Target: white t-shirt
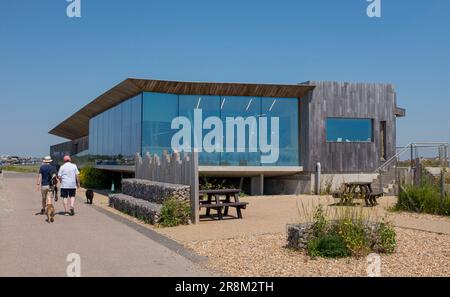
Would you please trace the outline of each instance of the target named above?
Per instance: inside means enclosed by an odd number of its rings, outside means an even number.
[[[61,188],[64,189],[77,189],[76,176],[80,174],[79,173],[77,166],[72,163],[68,162],[66,163],[60,167],[58,175],[61,180]]]

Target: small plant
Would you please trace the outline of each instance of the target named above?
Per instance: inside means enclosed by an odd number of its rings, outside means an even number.
[[[326,178],[325,179],[323,185],[323,189],[322,189],[320,194],[323,195],[330,195],[332,192],[333,178],[334,177],[330,176]]]
[[[313,217],[313,234],[315,237],[319,237],[323,236],[326,232],[327,224],[328,224],[322,206],[318,206],[316,210]]]
[[[395,250],[397,244],[396,241],[396,233],[393,226],[389,223],[383,222],[381,222],[377,231],[379,240],[379,248],[377,252],[382,253],[392,254]]]
[[[200,181],[200,190],[208,190],[227,189],[231,189],[235,187],[226,179],[211,178],[203,177]]]
[[[176,198],[168,198],[163,204],[161,210],[161,226],[166,227],[173,227],[181,225],[188,225],[191,213],[191,207],[189,201],[174,199]]]
[[[394,227],[389,223],[385,221],[371,220],[369,214],[362,209],[350,208],[339,209],[333,214],[330,220],[321,205],[315,208],[314,213],[310,212],[310,221],[306,223],[305,227],[297,230],[306,230],[305,243],[300,242],[301,248],[305,248],[310,256],[316,257],[337,258],[351,256],[362,257],[372,252],[381,253],[394,253],[396,246],[396,233]],[[290,238],[296,238],[294,235]]]
[[[357,256],[361,256],[367,254],[369,250],[366,239],[366,232],[365,227],[363,221],[359,220],[355,220],[351,218],[345,218],[336,222],[337,233],[341,238],[345,244],[350,253]]]
[[[339,235],[331,233],[332,234],[326,234],[316,238],[314,238],[308,242],[308,246],[307,248],[309,256],[315,257],[320,256],[318,257],[333,258],[341,258],[349,256],[349,251],[348,251],[345,243]]]

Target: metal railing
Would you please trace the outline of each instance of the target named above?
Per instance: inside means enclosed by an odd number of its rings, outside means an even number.
[[[410,157],[411,165],[413,169],[414,159],[418,158],[418,149],[420,148],[424,149],[425,148],[439,149],[438,150],[443,149],[443,158],[447,167],[448,165],[448,150],[449,144],[442,142],[414,142],[400,148],[400,149],[395,155],[390,158],[374,171],[374,173],[378,173],[386,170],[389,166],[398,161],[400,156],[404,154],[405,152],[410,151],[411,155]]]
[[[399,160],[402,155],[409,151],[410,151],[410,172],[414,171],[416,166],[415,161],[419,156],[419,149],[437,149],[439,153],[439,158],[441,162],[441,167],[448,167],[448,150],[449,144],[442,142],[415,142],[399,148],[396,154],[387,160],[373,172],[378,174],[380,190],[383,190],[383,173],[388,171],[390,168],[395,167],[395,182],[394,186],[397,185],[397,191],[398,193],[400,182],[400,172],[398,166]],[[413,183],[413,175],[411,172],[411,183]]]

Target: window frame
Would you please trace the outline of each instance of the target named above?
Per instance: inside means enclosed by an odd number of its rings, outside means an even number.
[[[375,139],[374,134],[374,124],[375,122],[373,118],[369,118],[349,117],[343,117],[329,116],[325,118],[325,142],[328,143],[348,143],[346,144],[353,143],[361,143],[365,144],[374,143]],[[328,140],[327,134],[328,132],[328,121],[329,119],[348,120],[370,120],[371,128],[371,140],[369,141],[358,140],[356,141],[351,141],[345,142],[347,141],[342,141]]]

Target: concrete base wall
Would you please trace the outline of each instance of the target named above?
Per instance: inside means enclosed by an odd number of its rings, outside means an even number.
[[[269,178],[265,179],[264,184],[264,195],[289,195],[306,194],[304,193],[310,194],[312,187],[311,175],[302,174],[300,175],[291,176],[287,177]]]
[[[267,178],[264,182],[264,195],[288,195],[309,194],[313,194],[315,190],[315,173],[303,173],[296,175],[287,177]],[[365,181],[370,182],[377,178],[377,174],[371,173],[362,173],[328,174],[324,173],[321,174],[320,191],[323,194],[338,190],[343,183],[350,182]]]

